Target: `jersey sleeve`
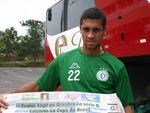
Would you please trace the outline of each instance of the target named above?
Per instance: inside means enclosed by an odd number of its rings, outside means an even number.
[[[40,87],[41,88],[45,91],[53,91],[57,89],[60,84],[59,79],[59,73],[58,75],[59,71],[57,58],[55,58],[50,64],[45,71],[42,76],[37,79],[36,82]]]
[[[115,89],[115,93],[116,91],[117,95],[120,99],[124,107],[125,106],[131,104],[135,101],[134,100],[131,87],[130,82],[127,71],[126,70],[125,65],[120,71],[118,78],[115,84],[116,88]]]

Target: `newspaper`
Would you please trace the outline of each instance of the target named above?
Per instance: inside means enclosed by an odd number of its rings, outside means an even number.
[[[93,93],[75,92],[33,92],[29,93],[22,93],[12,94],[4,96],[4,99],[9,103],[8,110],[2,109],[2,113],[125,113],[122,105],[116,94],[117,93],[109,94],[101,94]]]

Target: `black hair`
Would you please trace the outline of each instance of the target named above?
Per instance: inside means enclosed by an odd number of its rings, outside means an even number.
[[[82,25],[83,21],[83,20],[88,19],[100,19],[102,23],[103,27],[103,29],[106,25],[106,17],[103,11],[98,8],[94,7],[92,8],[90,8],[84,11],[80,19],[80,25]]]

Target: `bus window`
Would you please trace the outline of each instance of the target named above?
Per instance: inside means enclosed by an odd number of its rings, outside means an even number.
[[[52,14],[51,9],[49,9],[48,14],[48,21],[51,21]]]
[[[95,7],[95,1],[93,0],[84,0],[86,1],[84,5],[84,10],[85,10],[91,7]]]
[[[79,26],[81,14],[83,13],[83,11],[91,7],[95,7],[95,1],[93,0],[69,0],[68,5],[68,16],[67,14],[68,18],[68,27],[67,28],[69,29]]]
[[[68,27],[67,28],[69,29],[79,26],[80,18],[81,15],[83,11],[84,1],[85,0],[69,0],[68,5]]]
[[[61,1],[59,2],[55,5],[49,9],[47,10],[46,19],[47,17],[46,21],[47,19],[46,23],[47,25],[46,26],[47,34],[50,35],[54,35],[59,33],[62,32],[61,29],[61,22],[62,14],[63,2]]]

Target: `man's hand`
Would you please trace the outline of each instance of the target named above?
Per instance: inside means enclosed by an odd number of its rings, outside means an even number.
[[[124,107],[125,113],[134,113],[133,109],[132,109],[131,105],[128,105]]]
[[[43,91],[35,81],[34,82],[30,82],[15,90],[4,94],[0,95],[0,113],[2,113],[1,108],[7,109],[8,107],[8,103],[4,100],[3,96],[9,94],[16,93],[29,92],[38,92]]]
[[[2,113],[1,107],[2,108],[7,109],[8,107],[8,103],[4,100],[3,95],[0,95],[0,113]]]

